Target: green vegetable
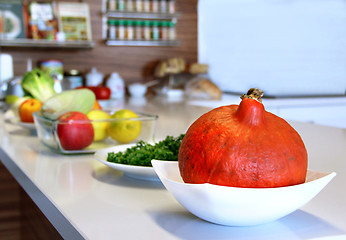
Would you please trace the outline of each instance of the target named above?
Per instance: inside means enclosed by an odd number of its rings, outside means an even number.
[[[140,141],[134,146],[127,149],[123,152],[114,153],[113,151],[108,153],[107,161],[111,162],[131,165],[144,166],[151,166],[151,159],[174,161],[178,161],[178,154],[181,142],[185,134],[182,134],[176,138],[167,135],[166,139],[154,144],[154,145],[143,142],[145,141]]]
[[[45,117],[54,120],[58,119],[61,115],[67,112],[76,111],[86,114],[91,110],[95,103],[96,98],[94,93],[88,89],[76,89],[74,90],[67,90],[60,93],[56,94],[43,103],[41,110],[41,114]]]
[[[45,101],[56,93],[54,89],[54,81],[50,75],[44,72],[37,68],[36,68],[31,71],[26,73],[23,78],[21,83],[24,93],[25,96],[29,96],[37,99],[43,102]]]

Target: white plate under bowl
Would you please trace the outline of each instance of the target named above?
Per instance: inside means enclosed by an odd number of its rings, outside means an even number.
[[[107,157],[109,152],[123,152],[128,148],[135,146],[135,144],[127,144],[123,145],[120,145],[96,151],[94,154],[95,159],[108,166],[112,168],[123,172],[126,176],[137,179],[151,181],[159,181],[159,179],[153,168],[154,167],[144,166],[139,166],[123,164],[120,164],[107,161]]]
[[[221,186],[210,184],[187,184],[183,182],[179,172],[178,162],[163,161],[152,160],[153,167],[160,179],[167,189],[177,200],[181,205],[197,217],[216,224],[231,226],[249,226],[267,223],[281,218],[298,209],[309,201],[314,197],[336,176],[336,172],[330,173],[324,173],[308,170],[306,181],[305,183],[287,187],[269,188],[245,188]]]
[[[15,116],[12,110],[8,110],[5,114],[5,121],[12,124],[21,126],[22,127],[31,130],[36,130],[35,125],[34,123],[23,122],[19,119],[20,118]]]

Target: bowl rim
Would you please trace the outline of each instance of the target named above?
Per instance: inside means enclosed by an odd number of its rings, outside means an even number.
[[[134,112],[139,115],[137,116],[139,117],[123,118],[114,118],[102,119],[82,120],[74,120],[74,122],[78,123],[91,122],[89,121],[96,122],[109,122],[129,120],[144,121],[149,121],[156,120],[160,117],[157,115],[140,112]],[[62,123],[64,122],[58,119],[51,119],[44,117],[40,111],[33,113],[34,117],[36,117],[41,121],[46,121],[54,123]],[[114,113],[116,110],[113,111],[101,110],[108,113]]]
[[[303,185],[310,184],[314,182],[319,180],[324,179],[327,177],[332,179],[333,178],[338,174],[334,171],[332,172],[327,172],[317,171],[309,169],[307,169],[307,172],[305,182],[298,184],[285,186],[277,187],[258,188],[252,187],[240,187],[226,186],[209,183],[185,183],[181,178],[181,182],[172,179],[167,177],[166,175],[163,176],[166,180],[172,182],[176,184],[186,185],[197,186],[204,186],[220,188],[239,189],[243,189],[244,191],[263,190],[284,189],[302,186]],[[161,165],[167,164],[178,165],[178,161],[170,161],[152,159],[152,165],[154,168],[156,173],[155,164],[156,166],[158,165],[154,163],[162,164]],[[314,179],[307,179],[313,174],[319,174],[320,176]],[[157,173],[157,174],[160,178],[162,176]]]
[[[177,201],[181,205],[188,211],[197,217],[206,221],[220,225],[233,226],[251,226],[258,225],[274,221],[287,215],[293,212],[301,207],[312,199],[329,184],[332,179],[336,176],[335,172],[328,173],[309,170],[307,174],[316,173],[310,181],[299,184],[281,187],[263,188],[255,188],[235,187],[218,185],[207,183],[196,184],[190,183],[184,183],[180,175],[178,163],[172,162],[152,160],[152,164],[156,173],[165,187],[173,196]]]

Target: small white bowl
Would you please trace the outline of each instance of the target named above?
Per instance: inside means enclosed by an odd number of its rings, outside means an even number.
[[[228,187],[209,184],[188,184],[184,183],[180,175],[178,166],[178,162],[151,160],[155,171],[166,188],[176,199],[181,205],[197,217],[216,224],[231,226],[249,226],[267,223],[276,220],[289,214],[298,209],[309,201],[314,197],[336,176],[336,172],[330,173],[322,173],[309,170],[307,176],[306,183],[286,187],[270,188],[248,188]]]
[[[128,88],[129,92],[132,97],[142,97],[146,94],[147,90],[147,86],[145,84],[135,83],[128,86]]]

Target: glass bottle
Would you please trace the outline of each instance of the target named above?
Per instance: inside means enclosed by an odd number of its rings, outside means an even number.
[[[116,0],[108,0],[108,8],[107,6],[108,11],[116,11]]]
[[[151,40],[151,32],[150,25],[150,21],[143,21],[143,36],[144,40]]]
[[[142,21],[140,20],[136,20],[134,24],[135,26],[135,39],[138,40],[142,40]]]
[[[134,5],[133,0],[126,0],[126,11],[130,12],[134,11]]]
[[[143,12],[150,12],[150,1],[148,0],[144,0],[142,1],[143,3]]]
[[[172,14],[175,13],[176,9],[176,0],[168,0],[168,7],[167,5],[168,9],[168,12]]]
[[[138,12],[142,12],[143,11],[142,0],[135,0],[135,11]]]
[[[117,11],[124,11],[125,9],[125,1],[123,0],[117,0]]]
[[[154,40],[159,40],[160,36],[159,29],[159,22],[157,21],[152,21],[151,24],[151,39]]]
[[[151,0],[151,12],[157,13],[158,11],[159,13],[159,1],[157,0]]]
[[[125,39],[125,21],[121,19],[119,20],[118,21],[118,28],[117,26],[118,33],[117,35],[118,39],[123,40]]]
[[[175,40],[176,40],[176,24],[173,22],[169,22],[168,25],[168,39],[172,41]]]
[[[134,34],[133,21],[131,20],[127,20],[125,24],[126,24],[126,39],[129,40],[133,40],[134,38]]]
[[[164,40],[162,41],[168,40],[168,22],[166,21],[161,21],[160,24],[160,40]]]
[[[112,19],[108,20],[108,39],[113,40],[117,39],[116,38],[116,20]]]
[[[167,1],[165,0],[160,0],[160,12],[167,12]]]
[[[72,69],[64,73],[64,78],[68,80],[69,84],[71,89],[74,89],[83,85],[83,78],[80,72],[76,69]]]

